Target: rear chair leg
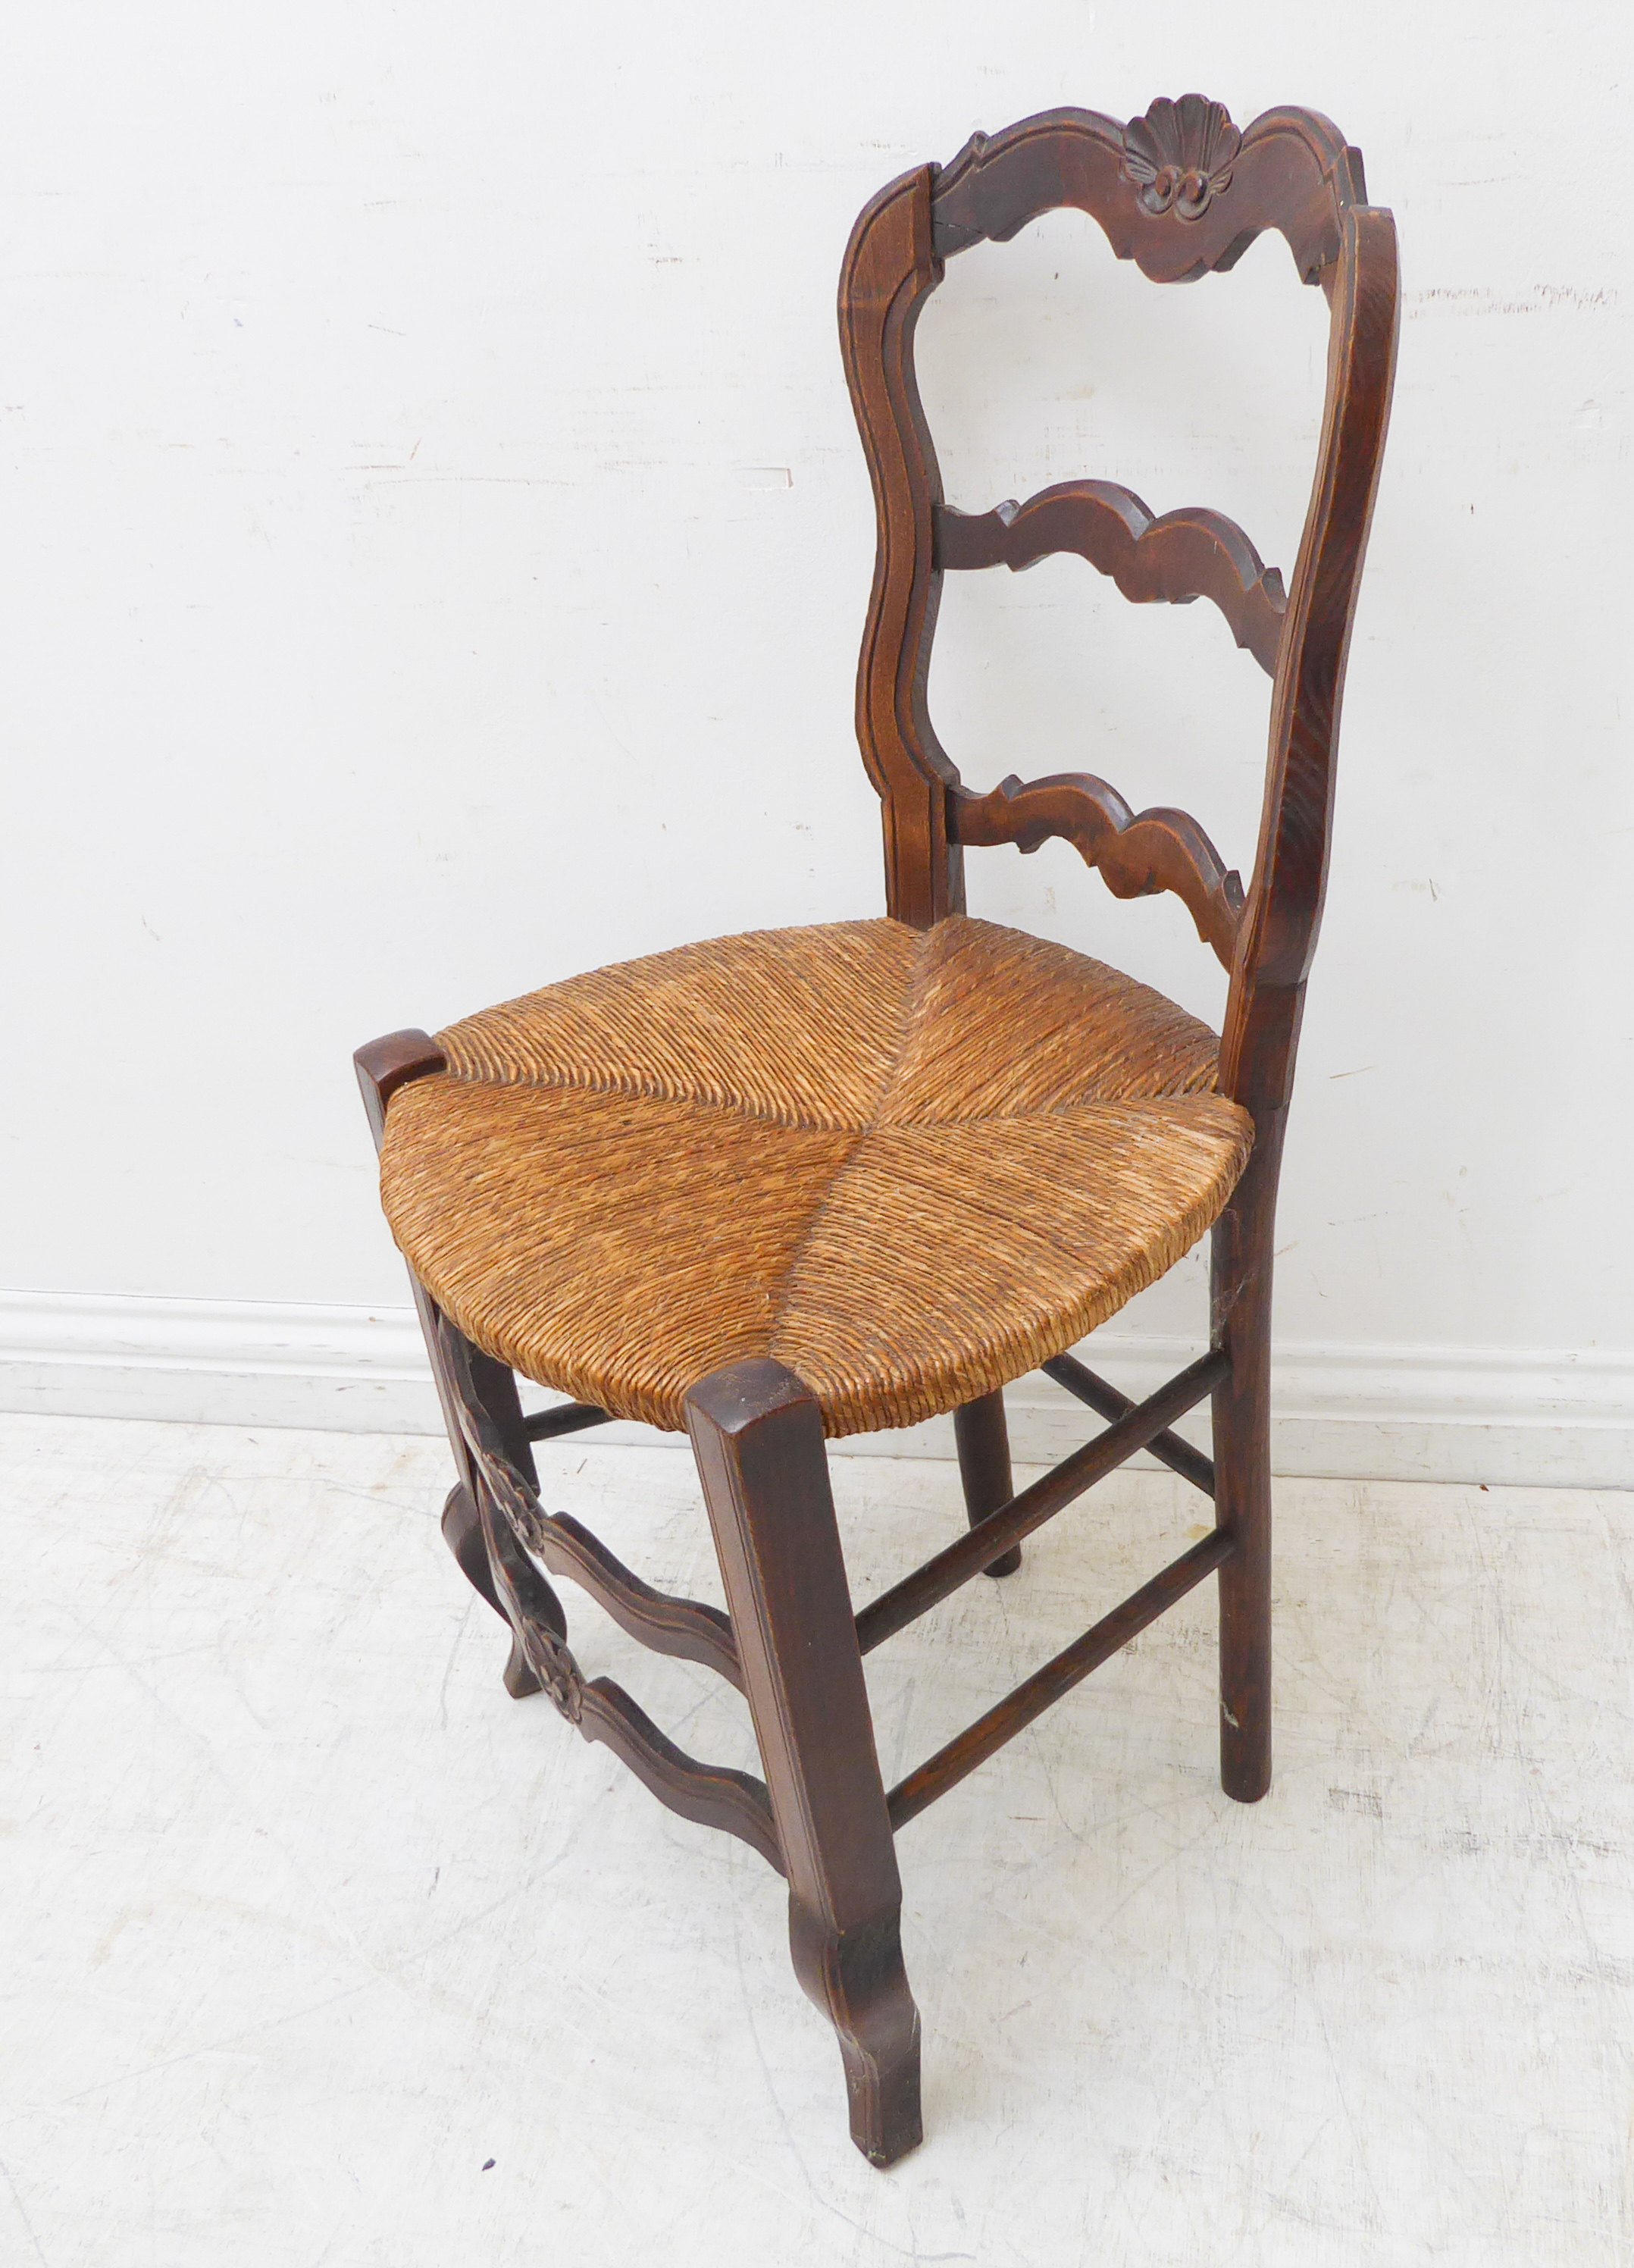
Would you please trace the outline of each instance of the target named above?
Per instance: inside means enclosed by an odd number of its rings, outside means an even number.
[[[955,1440],[968,1521],[972,1528],[1010,1501],[1014,1492],[1004,1399],[1001,1388],[953,1410]],[[999,1555],[983,1570],[988,1577],[1001,1578],[1018,1571],[1021,1564],[1021,1548],[1018,1543]]]
[[[852,2139],[874,2165],[890,2165],[921,2140],[919,2021],[902,1964],[900,1934],[901,1888],[831,1495],[820,1410],[806,1386],[781,1364],[756,1359],[718,1371],[690,1390],[686,1407],[790,1885],[791,1948],[801,1987],[834,2022],[846,2073]]]
[[[1271,1498],[1270,1440],[1270,1330],[1275,1200],[1284,1123],[1282,1114],[1267,1113],[1261,1122],[1252,1158],[1230,1205],[1212,1232],[1211,1297],[1213,1344],[1230,1353],[1232,1372],[1212,1395],[1217,1527],[1233,1535],[1237,1550],[1219,1569],[1222,1786],[1227,1794],[1242,1802],[1258,1801],[1268,1791],[1271,1778]]]

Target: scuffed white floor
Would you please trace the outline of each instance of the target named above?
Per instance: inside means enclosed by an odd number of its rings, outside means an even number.
[[[486,2268],[495,2263],[831,2264],[1371,2264],[1591,2268],[1634,2259],[1633,1496],[1298,1481],[1279,1484],[1277,1782],[1262,1806],[1233,1807],[1216,1778],[1209,1586],[901,1837],[909,1968],[924,2015],[926,2146],[884,2176],[850,2147],[837,2051],[788,1969],[780,1883],[745,1849],[674,1820],[539,1699],[512,1705],[501,1689],[502,1631],[459,1577],[436,1535],[446,1452],[430,1440],[11,1418],[0,1422],[7,1523],[0,1899],[7,1942],[0,2084],[0,2261],[60,2268]],[[1203,1503],[1167,1476],[1123,1475],[1043,1532],[1013,1581],[977,1584],[870,1660],[883,1759],[894,1778],[1184,1544]],[[584,1517],[655,1581],[718,1597],[701,1506],[685,1455],[578,1441],[543,1458],[546,1502]],[[959,1528],[953,1468],[851,1456],[835,1462],[857,1592],[866,1596]],[[571,1591],[572,1642],[587,1673],[611,1670],[696,1754],[752,1762],[743,1705],[704,1671],[646,1656]]]

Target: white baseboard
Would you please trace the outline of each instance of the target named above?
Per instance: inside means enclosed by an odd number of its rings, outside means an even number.
[[[0,1293],[0,1408],[13,1411],[353,1431],[437,1432],[441,1422],[412,1309],[25,1292]],[[1287,1475],[1634,1488],[1634,1351],[1288,1344],[1276,1350],[1273,1395],[1274,1466]],[[1052,1462],[1084,1440],[1098,1421],[1037,1373],[1007,1389],[1012,1447],[1019,1462]],[[1138,1337],[1108,1329],[1088,1343],[1087,1358],[1131,1395],[1149,1391],[1200,1351],[1196,1343]],[[901,1433],[858,1438],[838,1447],[880,1454],[952,1455],[951,1425],[945,1419]],[[615,1426],[595,1436],[602,1442],[654,1439],[644,1428]],[[1180,1429],[1206,1441],[1206,1415],[1201,1413]]]

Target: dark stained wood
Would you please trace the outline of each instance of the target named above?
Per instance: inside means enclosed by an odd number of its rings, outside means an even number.
[[[1233,956],[1229,895],[1189,887],[1201,933],[1234,968],[1225,1052],[1228,1070],[1246,1041],[1249,1002],[1257,987],[1289,983],[1272,966],[1297,961],[1297,904],[1306,904],[1312,941],[1325,871],[1329,747],[1387,407],[1394,357],[1395,262],[1390,216],[1365,205],[1362,162],[1328,120],[1301,110],[1270,111],[1239,134],[1219,106],[1190,95],[1124,125],[1090,111],[1056,110],[973,142],[944,170],[920,168],[884,189],[858,220],[842,274],[840,314],[844,363],[874,489],[879,547],[858,681],[858,729],[865,761],[883,803],[889,910],[921,926],[962,905],[961,844],[1021,839],[1005,807],[1033,792],[1007,784],[975,814],[929,718],[924,692],[943,569],[987,557],[1022,563],[1050,549],[1082,549],[1139,598],[1211,596],[1261,661],[1276,666],[1275,722],[1250,952]],[[1093,213],[1115,250],[1158,281],[1181,281],[1230,266],[1265,227],[1283,231],[1305,281],[1321,284],[1334,307],[1329,387],[1314,502],[1287,602],[1244,535],[1222,516],[1193,509],[1156,523],[1130,493],[1108,482],[1071,482],[1013,509],[965,519],[946,511],[911,363],[914,324],[948,256],[984,238],[1007,239],[1041,212],[1064,204]],[[1157,858],[1135,860],[1141,888],[1168,887]],[[1181,838],[1201,828],[1175,814]]]
[[[493,1425],[508,1463],[514,1469],[526,1490],[536,1494],[539,1484],[532,1445],[521,1410],[514,1371],[478,1348],[438,1310],[438,1334],[445,1348],[458,1345],[461,1382],[467,1375],[474,1404]]]
[[[1174,534],[1111,483],[1071,482],[1019,505],[966,518],[946,510],[901,334],[894,364],[850,320],[851,268],[841,285],[848,379],[863,432],[894,431],[896,455],[872,448],[880,561],[864,653],[868,717],[910,715],[895,753],[947,801],[945,825],[903,831],[893,814],[917,791],[871,762],[885,805],[893,901],[938,914],[956,903],[950,862],[956,847],[1066,836],[1121,895],[1174,888],[1231,975],[1220,1059],[1220,1090],[1248,1108],[1256,1128],[1254,1162],[1214,1237],[1213,1344],[1230,1361],[1215,1398],[1217,1519],[1235,1546],[1222,1583],[1222,1777],[1230,1793],[1252,1800],[1269,1783],[1270,1746],[1269,1387],[1271,1263],[1277,1175],[1304,998],[1325,893],[1337,728],[1349,639],[1387,421],[1397,331],[1397,262],[1392,216],[1368,204],[1361,158],[1325,118],[1292,108],[1267,113],[1239,133],[1221,106],[1189,95],[1124,124],[1091,111],[1054,110],[971,143],[930,181],[929,249],[918,233],[923,173],[893,185],[869,212],[909,199],[915,217],[912,260],[898,251],[895,289],[910,291],[916,313],[946,258],[983,239],[1006,239],[1049,209],[1073,206],[1095,218],[1115,251],[1156,281],[1177,282],[1229,269],[1264,229],[1284,233],[1303,281],[1321,287],[1332,311],[1326,402],[1310,508],[1286,597],[1232,524],[1196,511],[1169,516]],[[1270,757],[1256,860],[1246,895],[1195,821],[1177,812],[1132,814],[1106,783],[1083,777],[1025,783],[1012,777],[986,797],[966,792],[931,728],[923,697],[942,571],[1002,562],[1019,568],[1056,549],[1078,550],[1137,600],[1209,595],[1274,678]],[[861,1618],[865,1638],[885,1627],[880,1601]],[[914,603],[883,604],[881,592],[912,584]]]
[[[1004,1506],[986,1515],[978,1528],[944,1550],[870,1604],[857,1617],[857,1639],[866,1653],[959,1588],[985,1565],[993,1543],[1018,1544],[1212,1392],[1223,1375],[1229,1358],[1217,1349],[1199,1359]]]
[[[1397,334],[1398,268],[1393,217],[1382,210],[1349,209],[1341,213],[1342,247],[1336,280],[1326,401],[1315,485],[1290,591],[1286,627],[1273,698],[1270,761],[1257,855],[1245,915],[1242,949],[1229,995],[1221,1050],[1220,1088],[1255,1113],[1284,1105],[1291,1090],[1303,991],[1316,940],[1325,893],[1340,706],[1352,621],[1387,422]]]
[[[529,1547],[544,1533],[552,1547],[566,1542],[559,1527],[547,1524],[532,1483],[517,1469],[496,1421],[475,1391],[469,1344],[444,1317],[438,1325],[442,1349],[458,1396],[461,1432],[478,1476],[476,1501],[492,1583],[534,1678],[560,1712],[585,1737],[611,1747],[662,1802],[684,1817],[739,1836],[782,1872],[781,1846],[765,1786],[752,1776],[701,1763],[684,1753],[659,1731],[621,1686],[609,1680],[585,1681],[567,1644],[559,1603],[529,1555]],[[694,1645],[675,1642],[688,1636],[674,1611],[691,1604],[646,1594],[671,1614],[652,1613],[651,1631],[636,1631],[659,1649],[720,1665],[700,1639]],[[639,1617],[631,1595],[607,1605],[629,1628]],[[573,1566],[584,1580],[584,1559],[575,1554]],[[700,1623],[717,1610],[698,1608]]]
[[[1244,902],[1240,876],[1225,869],[1218,852],[1197,822],[1183,811],[1159,806],[1136,814],[1110,784],[1090,775],[1053,775],[1026,784],[1012,775],[984,796],[957,787],[950,798],[950,821],[957,840],[968,845],[1012,843],[1027,853],[1052,836],[1065,837],[1115,895],[1125,899],[1172,891],[1185,904],[1201,937],[1229,971],[1233,966]]]
[[[1216,196],[1224,195],[1231,186],[1243,140],[1225,107],[1194,93],[1181,97],[1178,103],[1163,97],[1152,103],[1143,119],[1128,122],[1123,133],[1123,175],[1136,185],[1140,210],[1153,217],[1173,210],[1178,219],[1200,220]]]
[[[742,1676],[730,1618],[717,1607],[657,1591],[624,1565],[600,1540],[566,1513],[548,1514],[541,1511],[528,1520],[526,1541],[553,1572],[578,1581],[622,1628],[654,1651],[710,1667],[741,1691]]]
[[[1224,1569],[1235,1548],[1233,1538],[1217,1530],[1179,1557],[905,1778],[890,1793],[887,1802],[894,1830],[901,1828],[979,1766],[1211,1573]]]
[[[537,1487],[536,1469],[523,1425],[513,1374],[470,1343],[444,1314],[410,1270],[409,1279],[433,1377],[465,1493],[480,1511],[485,1482],[482,1468],[469,1447],[461,1420],[461,1395],[468,1394],[491,1425],[528,1486]],[[502,1677],[512,1698],[525,1698],[540,1690],[521,1640],[514,1634]],[[545,1580],[534,1571],[537,1587],[529,1593],[533,1611],[565,1637],[565,1611]],[[461,1549],[450,1528],[445,1506],[444,1532],[463,1572],[474,1581],[478,1547],[468,1540]],[[463,1366],[457,1374],[449,1354],[455,1344],[463,1351]],[[498,1610],[511,1619],[502,1602]]]
[[[945,792],[958,777],[930,725],[924,689],[941,584],[934,568],[933,507],[941,502],[940,475],[918,393],[911,348],[920,308],[943,273],[930,240],[931,168],[923,166],[888,186],[865,209],[853,231],[843,266],[839,309],[842,352],[876,502],[876,563],[858,671],[856,724],[864,762],[882,800],[887,912],[920,929],[963,907],[962,867],[948,836]]]
[[[353,1062],[377,1152],[383,1142],[386,1109],[394,1094],[409,1080],[445,1071],[445,1059],[431,1035],[417,1028],[407,1028],[385,1035],[356,1050]]]
[[[556,1439],[612,1421],[611,1414],[593,1405],[570,1403],[528,1414],[524,1420],[524,1430],[530,1442]]]
[[[460,1388],[451,1372],[445,1349],[445,1334],[453,1329],[410,1269],[410,1286],[460,1481],[445,1506],[441,1530],[463,1572],[497,1613],[509,1623],[510,1617],[488,1573],[479,1513],[482,1482],[462,1430],[459,1405]],[[377,1152],[383,1142],[387,1109],[394,1094],[412,1079],[443,1072],[446,1060],[431,1035],[411,1028],[392,1033],[355,1051],[354,1065]],[[480,1380],[496,1400],[492,1422],[508,1431],[530,1479],[537,1481],[526,1440],[515,1433],[519,1413],[513,1380],[467,1342],[462,1342],[468,1351],[474,1380]],[[506,1690],[515,1698],[526,1698],[541,1689],[514,1631],[503,1676]],[[551,1601],[557,1633],[565,1635],[565,1616],[541,1577],[541,1592]]]
[[[438,1310],[436,1325],[440,1353],[460,1396],[460,1429],[476,1469],[477,1482],[499,1493],[518,1541],[551,1570],[577,1581],[622,1629],[656,1652],[710,1668],[741,1691],[742,1676],[729,1616],[713,1605],[661,1593],[633,1572],[598,1538],[569,1515],[547,1513],[541,1504],[526,1420],[519,1420],[513,1373],[476,1349]],[[484,1422],[494,1429],[497,1447],[482,1448]],[[557,1635],[565,1638],[566,1624],[558,1602],[556,1609]],[[460,1564],[473,1581],[478,1580],[458,1550]],[[509,1472],[500,1473],[495,1458],[502,1458]]]
[[[1269,1786],[1271,1751],[1270,1386],[1272,1265],[1277,1182],[1306,980],[1322,908],[1344,666],[1388,412],[1396,330],[1396,253],[1390,214],[1366,205],[1361,157],[1318,114],[1277,109],[1239,131],[1222,105],[1190,93],[1122,123],[1087,110],[1055,110],[972,141],[946,168],[922,165],[881,190],[857,222],[840,279],[841,346],[875,500],[878,549],[857,679],[857,738],[882,809],[888,912],[919,928],[963,909],[966,847],[1071,840],[1119,897],[1174,891],[1230,974],[1218,1084],[1255,1121],[1251,1163],[1213,1233],[1210,1353],[1138,1406],[1064,1354],[1045,1368],[1110,1422],[1105,1432],[1016,1496],[999,1392],[954,1413],[969,1532],[856,1616],[839,1548],[818,1407],[798,1378],[773,1362],[739,1363],[694,1387],[687,1411],[731,1612],[653,1590],[568,1515],[541,1509],[531,1444],[604,1422],[607,1412],[576,1403],[524,1418],[512,1371],[470,1343],[416,1281],[413,1285],[460,1477],[444,1513],[445,1534],[469,1581],[513,1631],[509,1690],[545,1692],[586,1738],[604,1742],[679,1815],[736,1835],[787,1877],[795,1970],[839,2036],[857,2145],[887,2165],[920,2139],[918,2021],[901,1955],[901,1887],[891,1836],[1212,1571],[1220,1574],[1221,1778],[1230,1796],[1253,1801]],[[1277,229],[1332,309],[1327,394],[1311,504],[1287,592],[1235,523],[1202,506],[1154,517],[1133,492],[1109,481],[1075,480],[979,515],[948,510],[913,370],[915,325],[950,255],[1061,205],[1093,215],[1119,256],[1170,284],[1228,269],[1262,231]],[[965,790],[931,722],[925,688],[944,571],[1003,564],[1016,571],[1058,551],[1083,556],[1134,602],[1210,600],[1273,679],[1271,734],[1257,853],[1247,893],[1194,818],[1163,806],[1134,814],[1108,783],[1086,774],[1008,779],[986,795]],[[978,1572],[1013,1570],[1022,1539],[1143,1446],[1215,1498],[1216,1528],[885,1796],[866,1698],[861,1656]],[[679,1750],[617,1684],[583,1677],[541,1561],[581,1583],[644,1644],[711,1667],[747,1694],[767,1778],[710,1767]],[[378,1145],[397,1090],[447,1067],[430,1035],[405,1030],[359,1051],[357,1069]],[[1213,1397],[1212,1462],[1170,1429],[1203,1395]]]
[[[1041,1366],[1048,1376],[1108,1420],[1120,1419],[1137,1406],[1130,1398],[1068,1353],[1045,1361]],[[1211,1498],[1215,1488],[1215,1470],[1211,1460],[1178,1434],[1166,1430],[1149,1440],[1145,1450]]]
[[[968,1521],[973,1528],[1013,1498],[1013,1486],[1005,1412],[1002,1388],[956,1410],[953,1415],[955,1443]],[[1003,1578],[1018,1572],[1021,1564],[1021,1548],[1015,1544],[988,1564],[983,1572],[991,1578]]]
[[[1159,99],[1141,120],[1125,124],[1093,111],[1064,107],[1031,117],[991,137],[977,133],[937,176],[932,203],[932,244],[942,260],[983,239],[1007,241],[1041,214],[1063,206],[1081,210],[1099,222],[1117,257],[1133,260],[1153,282],[1184,282],[1231,267],[1268,227],[1285,235],[1304,283],[1318,283],[1338,254],[1338,212],[1366,199],[1361,158],[1325,117],[1291,107],[1264,113],[1243,130],[1229,161],[1229,180],[1191,212],[1184,192],[1154,211],[1149,168],[1164,102]],[[1180,100],[1217,109],[1197,95]],[[1180,174],[1213,169],[1178,166]]]
[[[560,1602],[525,1548],[530,1543],[556,1567],[574,1576],[624,1628],[658,1651],[701,1662],[741,1685],[731,1624],[718,1608],[668,1596],[643,1583],[595,1538],[566,1515],[547,1516],[539,1504],[529,1423],[521,1413],[513,1372],[473,1345],[409,1273],[460,1477],[444,1508],[442,1531],[463,1573],[513,1633],[504,1683],[514,1698],[544,1690],[585,1738],[608,1746],[664,1803],[684,1817],[737,1835],[781,1873],[781,1852],[766,1789],[754,1776],[699,1763],[663,1735],[624,1690],[611,1680],[585,1681],[566,1643],[566,1619]],[[354,1060],[378,1148],[392,1095],[409,1079],[444,1070],[444,1057],[428,1035],[410,1030],[359,1049]],[[550,1415],[595,1424],[604,1414],[571,1405]]]
[[[1200,597],[1210,600],[1224,616],[1238,646],[1248,650],[1268,674],[1275,674],[1286,600],[1280,572],[1265,566],[1246,534],[1226,516],[1207,508],[1186,506],[1156,517],[1137,495],[1116,482],[1085,480],[1056,484],[1019,504],[1009,501],[980,516],[938,505],[933,514],[937,567],[946,571],[1005,566],[1019,573],[1049,555],[1075,554],[1110,578],[1130,602],[1187,604]]]
[[[493,1580],[487,1540],[479,1512],[469,1486],[463,1481],[454,1486],[445,1501],[440,1522],[441,1532],[462,1573],[511,1631],[511,1617]],[[541,1690],[520,1640],[512,1631],[511,1650],[502,1677],[506,1690],[514,1699],[527,1698]]]
[[[821,1412],[802,1381],[781,1365],[760,1359],[726,1367],[692,1388],[686,1407],[789,1881],[791,1950],[801,1986],[834,2022],[846,2072],[852,2139],[873,2164],[891,2164],[921,2139],[918,2018],[903,1969],[900,1940],[901,1888],[828,1479]]]
[[[1257,1116],[1255,1149],[1233,1198],[1211,1233],[1211,1336],[1229,1361],[1212,1401],[1217,1531],[1232,1542],[1234,1555],[1220,1578],[1220,1726],[1222,1786],[1237,1801],[1255,1802],[1268,1792],[1272,1771],[1271,1623],[1270,1327],[1276,1196],[1286,1116],[1280,1108]]]
[[[578,1727],[585,1740],[607,1746],[666,1808],[699,1825],[731,1833],[750,1846],[781,1875],[785,1870],[765,1786],[757,1777],[725,1767],[701,1764],[670,1741],[616,1681],[600,1677],[584,1686]]]
[[[1220,1057],[1220,1088],[1252,1112],[1256,1136],[1248,1169],[1212,1235],[1212,1343],[1230,1355],[1230,1371],[1214,1401],[1217,1522],[1238,1547],[1221,1579],[1221,1778],[1227,1794],[1251,1802],[1267,1792],[1271,1772],[1271,1515],[1270,1397],[1272,1264],[1277,1182],[1306,983],[1325,894],[1337,735],[1345,664],[1388,415],[1397,335],[1398,268],[1393,218],[1387,210],[1355,207],[1342,211],[1326,405],[1317,477],[1293,580],[1273,703],[1271,750],[1258,851],[1227,1007]]]

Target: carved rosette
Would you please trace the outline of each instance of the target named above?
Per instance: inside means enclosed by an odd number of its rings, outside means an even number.
[[[570,1652],[547,1625],[525,1616],[519,1634],[524,1656],[543,1690],[564,1719],[577,1726],[581,1720],[585,1687],[583,1677]]]
[[[1123,134],[1125,177],[1138,186],[1138,203],[1154,217],[1172,210],[1182,222],[1202,219],[1215,197],[1228,189],[1242,138],[1225,107],[1193,92],[1174,100],[1159,97],[1142,118],[1129,122]]]
[[[526,1663],[556,1707],[570,1721],[578,1726],[583,1711],[584,1679],[573,1655],[557,1632],[536,1615],[530,1612],[501,1556],[501,1563],[495,1570],[496,1579],[512,1609],[513,1622]],[[496,1509],[524,1550],[534,1542],[541,1519],[538,1503],[506,1458],[494,1454],[486,1443],[470,1437],[476,1429],[462,1427]]]

